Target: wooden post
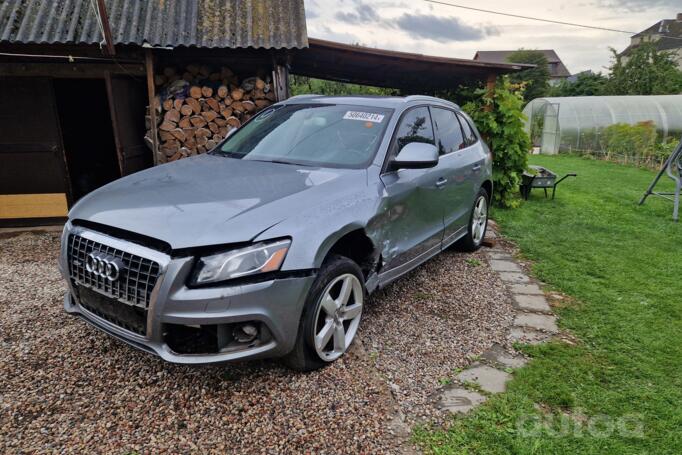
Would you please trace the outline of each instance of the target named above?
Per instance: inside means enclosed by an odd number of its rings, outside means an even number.
[[[276,101],[282,101],[290,97],[289,92],[288,70],[286,66],[276,64],[274,67],[273,73],[273,89],[276,95]]]
[[[106,48],[109,55],[114,56],[115,54],[115,49],[114,45],[109,21],[104,0],[97,0],[97,5],[99,14],[101,21]]]
[[[108,101],[113,133],[119,166],[119,175],[123,177],[124,161],[124,157],[122,145],[119,136],[119,130],[117,122],[117,116],[115,108],[112,84],[112,77],[110,72],[105,73],[105,83]]]
[[[489,74],[487,78],[486,87],[488,97],[493,98],[494,96],[495,89],[496,83],[496,78],[497,78],[495,74]],[[485,111],[490,112],[493,108],[492,104],[489,104],[485,106]]]
[[[273,69],[272,73],[273,79],[273,89],[276,95],[276,101],[282,101],[288,99],[290,96],[289,71],[288,69],[290,57],[289,55],[285,55],[285,63],[278,61],[277,56],[273,53],[272,59]]]
[[[152,49],[145,49],[145,65],[147,80],[147,84],[149,103],[149,111],[151,122],[152,147],[153,159],[153,164],[155,165],[159,164],[159,156],[158,137],[156,113],[156,109],[154,104],[155,96],[154,71]]]

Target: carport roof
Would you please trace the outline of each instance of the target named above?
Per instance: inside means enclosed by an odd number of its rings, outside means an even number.
[[[170,48],[183,47],[210,48],[302,48],[307,46],[307,37],[304,4],[302,0],[104,0],[111,29],[113,42],[117,45],[145,45]],[[94,0],[0,0],[0,44],[99,44],[103,39]]]
[[[473,60],[432,56],[338,43],[309,37],[309,48],[295,51],[291,63],[291,73],[311,77],[382,87],[416,90],[422,92],[426,90],[451,89],[463,84],[479,81],[485,81],[491,76],[496,76],[526,69],[533,65],[482,62]]]

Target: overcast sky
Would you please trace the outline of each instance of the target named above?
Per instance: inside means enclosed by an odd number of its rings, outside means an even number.
[[[477,50],[542,49],[555,49],[571,72],[576,73],[584,70],[603,71],[610,61],[609,47],[623,50],[629,44],[629,35],[524,20],[429,3],[422,0],[305,0],[308,36],[346,43],[359,43],[367,46],[449,57],[472,58]],[[682,0],[525,0],[513,2],[506,0],[443,0],[447,2],[510,13],[631,31],[640,31],[665,18],[670,19],[682,12]]]

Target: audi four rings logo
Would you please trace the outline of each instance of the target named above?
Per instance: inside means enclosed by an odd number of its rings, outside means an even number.
[[[96,252],[91,252],[86,258],[86,270],[90,273],[97,276],[108,279],[110,281],[116,281],[119,277],[124,265],[120,259],[111,256]]]

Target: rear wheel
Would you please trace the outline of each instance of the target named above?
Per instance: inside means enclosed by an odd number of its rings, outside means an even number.
[[[467,233],[463,238],[458,241],[457,248],[463,251],[473,252],[479,249],[486,233],[488,217],[488,205],[489,197],[487,191],[481,187],[474,201],[470,217]]]
[[[363,275],[358,265],[348,258],[341,256],[334,256],[325,261],[316,280],[310,290],[306,302],[294,349],[283,360],[290,368],[302,371],[308,371],[320,368],[342,356],[348,349],[355,338],[360,322],[366,293],[363,282]]]

